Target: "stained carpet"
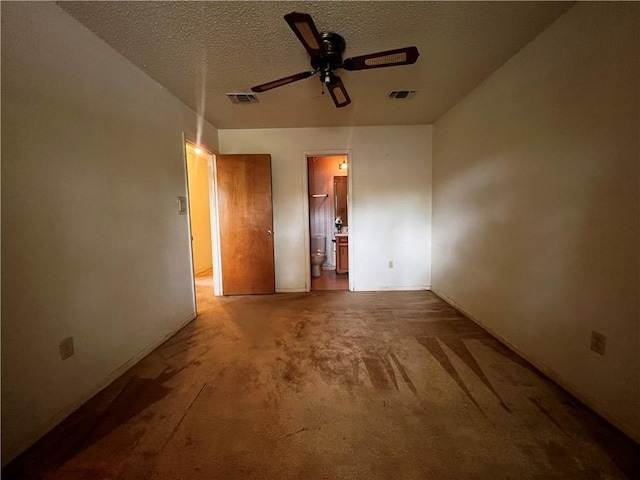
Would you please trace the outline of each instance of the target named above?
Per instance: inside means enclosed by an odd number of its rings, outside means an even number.
[[[199,317],[80,409],[2,471],[4,478],[93,479],[623,479],[640,479],[640,448],[430,292],[321,292],[265,296],[214,298],[204,278],[198,281]]]

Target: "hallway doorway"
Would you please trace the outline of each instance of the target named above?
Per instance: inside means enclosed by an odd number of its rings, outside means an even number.
[[[214,254],[212,234],[212,211],[215,207],[211,203],[212,181],[210,164],[213,160],[212,155],[201,147],[185,142],[187,176],[188,210],[191,241],[192,263],[192,271],[194,278],[194,294],[197,302],[197,290],[196,285],[203,286],[205,285],[213,290]]]

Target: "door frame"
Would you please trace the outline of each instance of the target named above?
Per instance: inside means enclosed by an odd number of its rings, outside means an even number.
[[[186,214],[187,220],[188,243],[191,281],[192,297],[192,305],[195,317],[198,315],[197,308],[196,290],[195,279],[195,268],[193,251],[192,226],[190,208],[189,181],[188,159],[187,148],[187,143],[193,143],[186,140],[186,136],[183,131],[182,140],[182,151],[183,161],[184,181],[185,195],[187,206],[187,210]]]
[[[222,279],[221,253],[219,220],[218,203],[218,188],[216,162],[216,154],[211,154],[208,159],[208,167],[210,183],[209,194],[212,247],[213,269],[213,282],[214,296],[223,296]]]
[[[202,149],[207,155],[207,168],[209,184],[209,201],[212,255],[213,265],[213,286],[214,296],[222,296],[221,271],[219,227],[217,201],[217,183],[215,167],[215,153],[205,144],[199,143],[191,138],[187,133],[183,132],[183,160],[185,176],[185,187],[188,209],[187,214],[188,230],[189,236],[188,241],[190,256],[190,263],[192,282],[192,291],[194,311],[197,316],[197,308],[195,278],[195,267],[193,257],[192,233],[188,176],[187,151],[187,144]]]
[[[351,149],[332,149],[330,150],[306,150],[302,152],[303,200],[304,225],[305,225],[304,235],[305,255],[305,291],[310,293],[311,289],[310,223],[309,214],[310,214],[309,201],[308,172],[308,157],[333,156],[346,156],[348,165],[347,184],[347,206],[349,217],[348,229],[349,235],[348,253],[349,257],[348,261],[349,267],[349,291],[354,291],[354,271],[353,273],[355,244],[354,238],[355,226],[353,211],[353,154]]]

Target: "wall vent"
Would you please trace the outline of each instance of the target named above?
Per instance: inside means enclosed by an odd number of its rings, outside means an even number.
[[[226,93],[227,97],[234,103],[239,104],[258,103],[259,101],[255,94],[251,93]]]
[[[413,96],[417,93],[415,90],[395,90],[390,92],[389,93],[389,97],[392,98],[398,99],[409,98]]]

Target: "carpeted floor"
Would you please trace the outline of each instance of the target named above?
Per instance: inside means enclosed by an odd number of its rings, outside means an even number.
[[[636,479],[640,478],[640,448],[428,291],[372,293],[330,292],[245,297],[213,298],[204,279],[198,279],[199,317],[79,410],[4,470],[3,478],[98,479]]]

